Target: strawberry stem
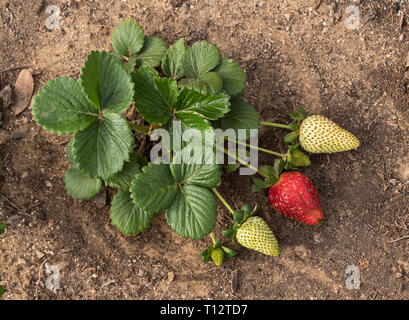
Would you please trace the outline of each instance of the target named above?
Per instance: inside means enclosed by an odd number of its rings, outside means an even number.
[[[287,155],[276,152],[260,147],[255,146],[250,144],[239,141],[232,140],[226,137],[226,139],[227,141],[236,142],[241,145],[244,145],[250,148],[254,149],[270,154],[278,157],[285,158],[286,156]]]
[[[241,164],[255,171],[260,175],[265,178],[268,178],[268,174],[267,176],[265,173],[251,165],[247,163],[243,160],[237,156],[230,153],[225,149],[223,149],[224,153],[229,156],[235,159]]]
[[[261,121],[260,123],[261,125],[273,127],[286,129],[291,130],[292,130],[290,126],[288,125],[278,123],[268,122]]]
[[[216,188],[212,188],[213,193],[217,196],[224,205],[230,212],[233,216],[234,215],[234,211],[233,209],[224,198],[217,190]]]
[[[215,236],[213,232],[212,231],[209,235],[211,238],[213,243],[213,247],[216,243],[216,241]]]

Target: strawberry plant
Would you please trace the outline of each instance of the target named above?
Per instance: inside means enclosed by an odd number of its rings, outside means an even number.
[[[183,38],[178,40],[170,47],[158,36],[146,36],[139,23],[126,18],[113,31],[111,38],[112,52],[92,51],[86,59],[78,79],[59,77],[48,82],[35,96],[32,114],[38,125],[53,133],[72,136],[66,147],[66,154],[71,168],[63,175],[67,192],[76,199],[87,199],[96,195],[104,186],[118,189],[111,202],[110,215],[113,224],[124,234],[136,235],[145,230],[156,213],[165,212],[167,222],[174,231],[184,237],[198,240],[209,234],[213,244],[201,252],[203,262],[212,260],[219,267],[225,259],[235,257],[235,252],[216,240],[213,231],[217,218],[217,197],[232,213],[234,222],[232,228],[222,233],[245,247],[273,256],[279,255],[280,251],[276,238],[267,223],[246,205],[235,211],[216,189],[220,184],[223,171],[232,172],[244,164],[265,179],[255,178],[254,192],[270,187],[270,202],[278,212],[306,223],[317,224],[323,217],[318,192],[307,177],[296,171],[311,164],[310,158],[301,149],[311,153],[344,151],[358,148],[359,142],[353,135],[322,116],[308,116],[302,109],[289,115],[294,121],[288,125],[260,121],[257,111],[240,96],[246,85],[246,74],[237,62],[221,55],[217,46],[206,41],[199,41],[187,46]],[[261,124],[291,130],[283,137],[289,148],[285,154],[273,151],[247,143]],[[214,145],[217,140],[216,129],[233,132],[235,137],[222,136],[227,142],[278,157],[272,166],[254,167],[235,151],[226,150],[223,143]],[[239,162],[222,166],[216,160],[218,151]],[[196,136],[186,135],[195,129]]]

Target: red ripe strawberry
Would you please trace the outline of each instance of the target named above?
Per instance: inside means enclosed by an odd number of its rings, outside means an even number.
[[[307,224],[314,225],[318,224],[323,218],[323,212],[320,201],[318,191],[308,177],[300,172],[289,171],[281,174],[277,183],[272,186],[269,191],[269,200],[273,208],[284,216],[300,221]]]

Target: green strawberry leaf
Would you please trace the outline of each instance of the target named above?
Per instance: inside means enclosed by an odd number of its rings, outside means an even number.
[[[91,124],[97,121],[98,112],[98,108],[89,102],[84,94],[79,81],[65,77],[61,77],[49,81],[39,92],[34,98],[32,114],[34,119],[38,125],[54,133],[61,134],[70,134],[84,129]]]
[[[169,165],[165,164],[159,164],[149,163],[146,167],[142,168],[142,173],[137,174],[130,187],[131,196],[136,205],[148,211],[156,213],[168,208],[172,203],[178,191],[178,185],[173,176]]]
[[[229,129],[233,129],[236,131],[236,135],[238,135],[238,129],[246,129],[246,137],[249,138],[250,136],[250,129],[259,129],[260,125],[260,121],[258,112],[251,105],[244,101],[240,98],[235,98],[231,100],[231,107],[230,105],[231,112],[227,113],[225,117],[221,118],[219,122],[214,123],[215,127],[219,127],[225,131]]]
[[[75,161],[73,151],[73,143],[74,139],[72,137],[67,145],[65,149],[66,153],[67,159],[71,165],[71,168],[78,168],[78,164]]]
[[[0,234],[4,233],[5,229],[6,229],[6,225],[4,223],[0,222]]]
[[[134,140],[130,129],[126,120],[121,115],[113,113],[105,113],[100,120],[94,123],[84,130],[76,134],[74,138],[73,145],[74,160],[83,171],[92,177],[100,177],[105,180],[122,169],[124,161],[130,161],[130,154]]]
[[[139,67],[155,67],[159,66],[167,50],[167,46],[166,42],[162,39],[156,36],[147,36],[145,40],[142,50],[138,53],[136,57],[136,61]]]
[[[197,41],[192,46],[186,49],[185,57],[184,62],[184,68],[186,77],[196,79],[200,76],[212,70],[219,64],[220,60],[220,51],[215,45],[210,43],[206,41]]]
[[[88,56],[86,60],[80,76],[82,88],[89,100],[100,110],[107,112],[114,112],[118,113],[127,109],[132,102],[133,96],[133,84],[127,72],[121,66],[111,54],[104,52],[92,51]]]
[[[175,42],[173,46],[168,49],[162,61],[162,65],[161,66],[163,71],[165,75],[176,80],[181,79],[184,75],[184,68],[183,66],[186,48],[185,43],[183,37]]]
[[[171,118],[173,112],[173,117],[179,120],[187,127],[202,130],[208,129],[211,127],[207,119],[212,120],[220,118],[229,111],[229,96],[224,94],[214,95],[205,95],[193,90],[184,89],[179,93],[175,80],[166,78],[157,78],[158,74],[154,69],[146,68],[142,68],[132,74],[135,85],[135,95],[136,107],[146,120],[152,123],[159,123],[166,124]]]
[[[221,62],[214,71],[222,77],[223,83],[223,89],[231,96],[235,96],[241,93],[245,89],[246,83],[246,75],[244,71],[238,63],[232,59],[224,57]]]
[[[141,68],[132,74],[133,81],[135,84],[135,93],[134,98],[136,107],[140,113],[141,113],[145,120],[151,123],[167,123],[171,118],[170,109],[173,105],[178,95],[176,80],[163,78],[162,79],[154,78],[159,75],[153,68]]]
[[[179,86],[182,88],[186,88],[194,90],[204,94],[217,94],[222,92],[223,88],[223,80],[220,75],[214,72],[209,72],[201,75],[195,79],[189,78],[183,79],[179,81]]]
[[[139,52],[143,48],[145,38],[143,28],[139,24],[139,23],[131,19],[125,19],[115,27],[111,36],[111,40],[112,46],[117,53],[123,56],[129,57]]]
[[[114,197],[112,201],[110,210],[111,212],[110,216],[113,224],[123,233],[129,235],[136,235],[142,232],[148,227],[154,213],[149,213],[138,207],[134,204],[131,198],[129,190],[120,190]]]
[[[221,178],[222,173],[219,165],[207,164],[191,164],[187,165],[177,164],[171,164],[170,168],[172,175],[176,181],[182,182],[186,185],[193,185],[200,186],[208,188],[212,188],[216,187],[220,184]]]
[[[217,216],[217,203],[211,191],[203,187],[195,185],[188,185],[186,184],[180,188],[172,204],[166,212],[166,216],[168,223],[174,231],[183,236],[193,239],[200,239],[212,231],[215,225]]]
[[[200,130],[206,130],[211,128],[211,126],[208,120],[204,119],[201,115],[196,113],[193,111],[188,111],[180,110],[182,111],[177,111],[176,110],[175,115],[179,121],[180,120],[184,126],[184,127],[193,128]]]
[[[75,168],[71,168],[71,169],[65,172],[64,179],[65,187],[68,193],[73,197],[77,199],[87,199],[92,197],[96,195],[100,190],[102,186],[102,181],[98,178],[93,178],[84,173],[79,169]]]
[[[140,167],[141,167],[138,160],[138,155],[133,151],[130,155],[130,161],[124,163],[122,170],[107,179],[106,183],[111,187],[120,190],[128,190],[131,183],[137,174],[141,172]]]
[[[215,120],[222,117],[230,111],[230,105],[229,96],[225,94],[212,95],[202,94],[196,91],[187,89],[183,89],[180,93],[177,101],[175,110],[180,111],[180,110],[192,112],[196,113],[202,116],[207,119],[211,120]]]
[[[209,188],[212,188],[220,184],[220,166],[216,165],[158,164],[151,163],[142,169],[142,173],[137,174],[130,188],[131,196],[136,205],[150,212],[158,212],[167,208],[166,215],[169,225],[180,235],[194,239],[198,239],[209,233],[215,225],[217,213],[217,204],[215,199]]]

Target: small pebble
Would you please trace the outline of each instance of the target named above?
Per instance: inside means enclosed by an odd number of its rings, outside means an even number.
[[[172,283],[174,280],[175,276],[174,272],[168,272],[168,284]]]
[[[100,193],[94,197],[95,202],[98,208],[101,208],[105,206],[107,202],[107,194],[105,190],[104,191]]]

